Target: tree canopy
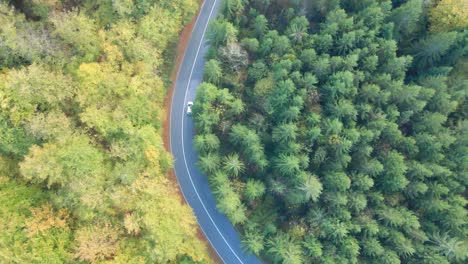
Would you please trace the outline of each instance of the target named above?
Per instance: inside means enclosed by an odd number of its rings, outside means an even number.
[[[197,1],[178,0],[74,1],[29,0],[25,1],[1,1],[0,7],[0,167],[0,263],[178,263],[199,263],[210,262],[204,243],[197,236],[197,224],[191,210],[177,194],[177,186],[166,178],[173,161],[164,148],[161,134],[164,115],[163,103],[178,35],[182,28],[195,14],[198,5]],[[220,144],[215,135],[207,135],[205,148],[210,151]],[[213,81],[220,77],[215,64],[211,77]]]
[[[220,17],[212,24],[210,38],[211,44],[204,81],[198,88],[194,108],[194,118],[197,130],[195,144],[200,156],[199,165],[209,178],[221,211],[242,231],[243,248],[273,263],[465,263],[467,258],[466,166],[468,157],[466,95],[467,86],[466,13],[461,1],[424,1],[420,0],[382,1],[273,1],[225,1]],[[209,144],[207,138],[217,139]]]

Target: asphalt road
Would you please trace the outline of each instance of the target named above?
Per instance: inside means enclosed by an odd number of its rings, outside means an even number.
[[[245,252],[241,248],[241,244],[239,235],[225,215],[217,211],[215,199],[210,189],[207,178],[196,166],[197,154],[193,147],[194,127],[192,119],[186,115],[186,103],[194,100],[197,86],[201,84],[205,62],[204,55],[207,51],[207,46],[204,40],[209,21],[215,18],[218,12],[221,0],[205,0],[193,29],[190,41],[179,71],[172,100],[170,120],[170,141],[171,151],[175,159],[174,169],[180,187],[186,201],[192,208],[200,226],[213,248],[224,263],[234,264],[239,263],[248,264],[261,263],[256,256]]]

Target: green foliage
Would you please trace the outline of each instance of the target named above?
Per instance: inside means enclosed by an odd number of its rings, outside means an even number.
[[[219,198],[217,206],[220,211],[228,216],[231,221],[235,224],[240,224],[246,222],[245,207],[241,200],[240,196],[235,190],[228,180],[224,180],[218,183],[215,191],[215,195]]]
[[[302,16],[303,17],[297,17],[292,20],[287,30],[286,29],[286,34],[294,41],[292,42],[301,43],[308,36],[307,31],[309,26],[309,22],[306,18]]]
[[[182,19],[178,14],[174,15],[172,11],[167,9],[154,6],[148,13],[148,14],[143,17],[142,18],[137,30],[140,35],[144,38],[150,41],[153,46],[158,50],[162,50],[166,49],[167,45],[173,42],[177,36],[178,32],[180,31]],[[162,20],[165,23],[161,23]]]
[[[204,77],[208,82],[216,84],[219,82],[223,74],[222,71],[220,64],[217,60],[211,60],[207,62],[205,66]]]
[[[35,184],[45,183],[49,188],[55,185],[62,187],[75,184],[73,182],[77,180],[85,182],[94,181],[99,181],[103,174],[106,167],[101,166],[104,162],[102,154],[90,145],[86,137],[72,137],[70,138],[62,138],[59,144],[46,143],[42,147],[36,146],[31,147],[28,154],[20,164],[20,172],[25,179]]]
[[[390,18],[394,25],[394,35],[396,40],[399,41],[410,36],[414,35],[419,28],[419,24],[423,10],[423,1],[419,0],[410,0],[403,4],[397,8],[393,9]]]
[[[231,43],[237,40],[237,30],[230,22],[223,20],[218,20],[218,19],[211,22],[209,29],[207,33],[207,37],[211,45],[215,47],[219,47],[220,45],[224,45],[230,43]]]
[[[194,140],[194,145],[196,149],[199,153],[204,153],[218,150],[220,145],[220,142],[218,138],[215,134],[208,134],[204,135],[197,135]]]
[[[300,245],[297,244],[288,234],[284,234],[280,233],[267,242],[270,248],[268,252],[275,263],[279,263],[298,264],[303,262],[301,255],[301,250]]]
[[[227,156],[224,158],[224,163],[223,167],[224,171],[231,175],[235,177],[239,176],[239,174],[243,172],[245,168],[244,163],[240,160],[238,155],[236,154],[232,154]]]
[[[260,15],[256,17],[252,25],[257,36],[257,37],[261,37],[267,31],[268,27],[268,21],[264,15]]]
[[[445,32],[443,33],[431,35],[421,40],[415,44],[413,48],[414,52],[415,63],[419,69],[424,69],[428,67],[433,66],[438,62],[439,62],[443,55],[445,55],[453,45],[455,41],[457,34],[456,32]]]
[[[63,214],[63,222],[57,222],[54,215],[45,214],[40,216],[31,214],[36,210],[34,209],[45,205],[48,198],[46,193],[35,187],[30,187],[20,183],[7,179],[3,174],[0,178],[0,226],[2,230],[0,237],[0,258],[2,262],[19,263],[24,262],[33,263],[42,263],[46,262],[53,263],[62,263],[71,258],[72,238],[71,223]]]
[[[245,249],[276,263],[466,263],[466,200],[462,198],[466,190],[466,115],[465,90],[466,32],[445,30],[435,33],[427,31],[430,5],[422,0],[396,1],[302,1],[271,1],[253,0],[243,2],[243,8],[235,8],[237,1],[225,2],[233,9],[223,8],[224,19],[214,23],[213,32],[224,32],[227,25],[234,25],[235,38],[225,39],[225,34],[210,38],[215,48],[207,65],[211,72],[219,73],[213,63],[218,60],[223,72],[222,78],[214,78],[207,74],[197,93],[194,115],[197,131],[195,146],[201,154],[199,164],[209,177],[221,210],[243,231],[242,244]],[[213,135],[219,139],[215,147],[208,147],[204,139]]]
[[[242,245],[245,250],[254,254],[258,254],[264,249],[264,245],[263,236],[256,231],[246,231],[245,235],[242,241]]]
[[[65,13],[56,13],[49,18],[54,27],[53,34],[63,40],[66,45],[72,46],[77,55],[82,56],[85,61],[95,60],[101,49],[100,45],[96,45],[96,43],[101,43],[101,39],[97,33],[97,26],[94,20],[91,19],[82,13],[78,13],[77,10]]]
[[[255,38],[244,38],[241,42],[242,47],[248,51],[252,53],[254,53],[258,51],[259,47],[259,41]]]
[[[245,195],[244,193],[245,198],[249,201],[254,201],[254,200],[263,196],[265,192],[265,186],[263,183],[263,182],[256,180],[250,179],[246,182],[245,191]]]
[[[311,200],[315,202],[316,201],[317,201],[321,193],[323,188],[321,183],[317,178],[317,177],[313,175],[309,175],[302,185],[298,188],[304,192],[305,200],[307,201]]]
[[[205,246],[196,236],[197,223],[189,207],[182,203],[173,183],[165,177],[172,164],[172,159],[165,150],[161,133],[165,88],[163,82],[169,70],[174,43],[183,25],[191,20],[197,9],[196,1],[189,0],[161,1],[79,1],[29,0],[16,3],[17,9],[0,2],[0,21],[3,25],[0,30],[0,215],[0,263],[174,263],[188,258],[194,263],[209,261]],[[217,151],[221,145],[217,135],[211,134],[199,139],[200,151],[206,153]],[[243,106],[227,96],[234,113],[239,113]]]
[[[238,17],[241,15],[244,8],[244,0],[223,0],[221,5],[221,13],[222,11],[226,15],[228,19],[233,19]]]

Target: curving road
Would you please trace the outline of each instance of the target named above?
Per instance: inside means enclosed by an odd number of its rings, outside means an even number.
[[[207,46],[203,40],[210,20],[214,19],[218,12],[221,0],[205,0],[193,29],[191,38],[178,73],[171,106],[170,123],[170,147],[175,160],[174,168],[176,176],[184,197],[195,213],[198,223],[212,246],[222,261],[229,264],[250,264],[261,263],[255,255],[249,254],[242,250],[239,235],[225,215],[220,213],[216,208],[216,203],[208,184],[207,178],[196,166],[197,154],[193,147],[194,128],[192,120],[185,113],[186,103],[195,99],[196,87],[201,83],[205,61],[204,55],[207,51]]]

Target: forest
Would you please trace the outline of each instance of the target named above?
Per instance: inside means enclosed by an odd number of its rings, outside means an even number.
[[[242,233],[242,243],[245,250],[255,253],[268,263],[336,263],[429,264],[466,263],[468,254],[467,200],[468,168],[468,108],[466,98],[468,87],[468,6],[465,1],[453,0],[303,0],[223,0],[220,15],[211,24],[207,33],[210,45],[203,82],[198,88],[192,115],[198,132],[193,141],[199,155],[198,166],[208,177],[219,208]]]
[[[180,31],[195,16],[199,3],[195,0],[25,0],[21,1],[0,1],[0,240],[0,263],[211,263],[204,243],[197,237],[197,222],[189,206],[182,203],[175,184],[167,178],[167,171],[172,167],[172,158],[164,149],[162,135],[162,123],[166,115],[162,104],[169,85],[169,74],[173,66],[175,49]]]

